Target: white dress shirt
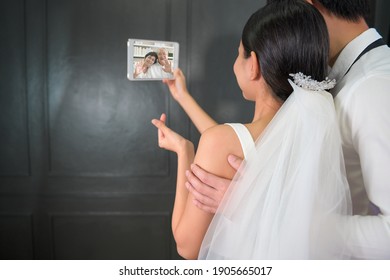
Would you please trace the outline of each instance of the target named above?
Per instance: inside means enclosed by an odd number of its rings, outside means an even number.
[[[169,72],[165,72],[163,69],[163,66],[157,62],[158,63],[153,64],[149,69],[148,72],[150,72],[150,78],[173,78],[173,74]]]
[[[349,249],[354,258],[369,259],[390,259],[390,106],[390,48],[386,46],[380,46],[366,53],[354,64],[352,63],[367,46],[381,37],[375,29],[369,29],[349,43],[341,52],[329,74],[329,78],[336,79],[337,84],[331,93],[335,96],[335,104],[341,131],[347,176],[351,191],[354,215],[351,220]]]

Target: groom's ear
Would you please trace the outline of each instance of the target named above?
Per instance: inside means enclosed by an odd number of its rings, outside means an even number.
[[[253,51],[251,51],[250,58],[249,58],[251,61],[251,73],[250,78],[253,80],[258,79],[261,75],[260,67],[258,58],[255,52]]]

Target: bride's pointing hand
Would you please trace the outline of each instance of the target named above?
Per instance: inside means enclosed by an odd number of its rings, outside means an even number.
[[[166,116],[163,112],[159,120],[154,118],[151,123],[158,128],[158,141],[159,147],[174,152],[178,154],[185,151],[188,148],[194,149],[192,142],[186,139],[179,134],[169,128],[165,124],[166,120]]]

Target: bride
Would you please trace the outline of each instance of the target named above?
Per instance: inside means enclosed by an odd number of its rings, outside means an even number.
[[[304,1],[273,1],[251,16],[244,27],[234,67],[234,72],[244,98],[255,102],[253,121],[247,124],[229,124],[217,125],[199,106],[187,91],[184,74],[177,68],[174,73],[176,80],[165,80],[173,96],[187,113],[201,133],[201,137],[196,154],[192,143],[173,131],[165,125],[166,115],[151,121],[158,129],[158,139],[160,147],[177,153],[178,161],[177,185],[172,220],[172,229],[179,254],[188,259],[333,259],[346,258],[343,248],[345,238],[342,219],[351,211],[349,192],[345,177],[340,138],[332,98],[326,90],[335,85],[326,78],[329,42],[325,22],[317,10]],[[200,210],[192,202],[193,198],[186,188],[185,173],[193,162],[212,173],[233,180],[222,202],[215,215]],[[246,158],[237,173],[226,161],[228,154],[234,154]]]

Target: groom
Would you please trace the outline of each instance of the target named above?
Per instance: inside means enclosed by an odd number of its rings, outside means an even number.
[[[338,117],[343,144],[343,150],[348,180],[352,196],[354,216],[351,216],[350,239],[347,245],[350,254],[356,259],[390,259],[390,182],[388,174],[390,163],[390,115],[388,111],[390,104],[390,50],[375,29],[369,29],[364,17],[369,9],[368,0],[341,1],[337,0],[307,0],[320,11],[326,22],[330,38],[330,67],[329,78],[336,79],[337,84],[332,92]],[[187,177],[189,184],[188,189],[196,199],[195,203],[199,208],[211,213],[215,212],[228,186],[230,181],[206,172],[198,166],[193,165]],[[227,160],[236,170],[241,163],[240,159],[231,154]]]

